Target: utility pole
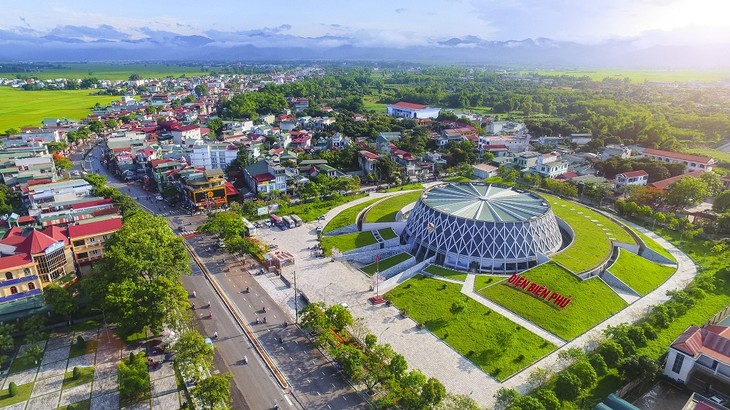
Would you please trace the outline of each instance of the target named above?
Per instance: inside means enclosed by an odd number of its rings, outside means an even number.
[[[295,314],[295,324],[298,324],[298,292],[297,285],[296,268],[295,268],[293,273],[294,279],[294,288],[295,292],[294,296]]]

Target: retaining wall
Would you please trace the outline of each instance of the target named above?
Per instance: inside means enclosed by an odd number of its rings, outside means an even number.
[[[611,287],[615,288],[620,289],[625,292],[632,294],[638,297],[642,297],[637,292],[627,285],[622,281],[612,274],[607,270],[600,274],[600,278],[607,284]]]
[[[379,286],[380,291],[384,293],[409,279],[414,276],[421,271],[427,266],[431,264],[435,261],[435,256],[426,259],[423,261],[393,276],[382,283]]]
[[[358,252],[349,252],[334,259],[341,261],[357,262],[367,264],[373,263],[376,255],[380,255],[381,260],[399,253],[410,251],[410,245],[398,245],[400,246]],[[358,251],[364,249],[359,247]]]

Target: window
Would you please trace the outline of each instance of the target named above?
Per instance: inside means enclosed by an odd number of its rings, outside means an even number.
[[[30,290],[34,290],[35,288],[35,284],[33,282],[29,282],[31,283],[28,283],[28,289]]]
[[[25,268],[24,271],[24,275],[27,276],[31,275],[31,269],[29,268]]]
[[[684,358],[684,355],[677,353],[672,367],[672,372],[678,374],[679,374],[680,370],[681,370]]]
[[[100,253],[100,251],[98,250],[93,250],[92,252],[91,250],[91,255],[94,256],[98,256]]]
[[[92,237],[93,238],[89,238],[89,243],[94,243],[96,242],[96,238]]]
[[[5,276],[7,280],[9,280],[13,279],[13,275],[12,272],[6,272]]]
[[[73,241],[73,245],[76,246],[81,246],[85,245],[85,241],[83,240],[75,240],[77,241]]]
[[[77,256],[78,259],[83,259],[88,257],[88,253],[86,252],[82,252],[84,253],[78,253]]]
[[[104,240],[106,240],[111,236],[107,234],[105,235],[103,235],[102,238]]]
[[[18,293],[17,287],[13,286],[10,289],[11,294],[13,294],[13,295]]]

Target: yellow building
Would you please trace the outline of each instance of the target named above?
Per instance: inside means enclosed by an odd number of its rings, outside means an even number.
[[[113,233],[122,228],[122,221],[121,216],[109,219],[70,226],[67,228],[73,254],[80,271],[84,273],[90,269],[94,262],[102,258],[104,251],[104,243]]]
[[[36,269],[36,264],[28,254],[19,254],[0,258],[0,290],[0,304],[14,301],[21,298],[33,296],[41,294],[42,285]]]
[[[182,177],[182,181],[188,203],[198,210],[214,209],[227,206],[227,193],[224,175],[222,170],[217,169],[207,170],[186,175]]]

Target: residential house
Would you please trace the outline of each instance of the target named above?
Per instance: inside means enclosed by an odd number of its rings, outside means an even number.
[[[432,118],[437,118],[440,112],[440,108],[433,107],[429,107],[425,105],[406,102],[398,102],[396,103],[387,105],[387,115],[389,116],[415,119]]]
[[[706,172],[702,170],[698,170],[679,175],[662,180],[653,182],[648,185],[650,186],[659,189],[663,190],[667,190],[670,186],[681,179],[687,177],[691,177],[698,178]]]
[[[649,148],[645,148],[641,154],[644,157],[648,157],[660,162],[671,163],[681,163],[686,166],[685,173],[687,173],[699,170],[708,172],[712,170],[716,161],[709,157],[697,155],[679,153]]]
[[[700,327],[693,325],[685,330],[678,338],[673,341],[669,348],[663,371],[665,376],[696,391],[707,393],[710,389],[726,393],[730,391],[730,327],[715,325]]]
[[[560,160],[560,156],[557,152],[548,153],[539,155],[535,167],[535,171],[544,177],[554,178],[568,171],[568,162]]]
[[[525,137],[519,137],[512,135],[506,136],[479,136],[477,142],[477,148],[485,149],[489,146],[505,146],[511,153],[519,153],[527,151],[529,147],[529,138]]]
[[[183,192],[184,203],[191,208],[202,211],[220,208],[226,206],[228,202],[227,197],[226,182],[223,175],[223,171],[219,169],[208,169],[204,170],[194,169],[180,171],[178,174],[177,186],[179,191]]]
[[[480,147],[481,151],[486,153],[487,152],[492,153],[495,158],[504,157],[508,157],[512,155],[506,145],[494,144],[496,145],[484,145]]]
[[[261,193],[267,194],[273,191],[286,192],[287,187],[286,180],[286,171],[284,167],[270,165],[267,161],[261,160],[243,169],[244,171],[244,179],[246,184],[252,192],[256,194]]]
[[[365,174],[371,174],[376,172],[376,168],[377,162],[380,156],[369,151],[362,150],[358,152],[360,153],[358,160],[360,167]]]
[[[389,153],[391,150],[391,144],[400,141],[401,136],[401,132],[380,132],[376,138],[376,151],[384,153]]]
[[[297,112],[304,111],[310,107],[310,102],[308,98],[293,98],[290,100],[290,104],[296,113]]]
[[[26,208],[42,208],[47,205],[52,205],[62,202],[76,200],[90,197],[93,187],[86,181],[82,179],[73,179],[64,181],[38,184],[27,184],[21,187],[21,197],[23,204]]]
[[[49,180],[49,182],[55,182],[58,176],[54,161],[51,155],[42,155],[36,157],[18,158],[10,160],[4,163],[0,163],[0,182],[8,186],[26,183],[33,180]]]
[[[529,151],[527,152],[523,152],[516,155],[512,158],[512,166],[521,171],[527,171],[531,168],[536,167],[538,159],[541,155],[536,152]]]
[[[338,132],[330,138],[329,143],[330,148],[334,148],[336,149],[343,148],[349,146],[352,142],[350,138],[345,136]]]
[[[579,145],[584,145],[590,142],[593,138],[592,134],[590,133],[572,133],[569,138],[570,142]]]
[[[291,142],[288,147],[290,149],[294,149],[298,148],[303,149],[307,149],[312,147],[312,136],[306,131],[294,131],[290,133],[291,137]]]
[[[173,137],[173,143],[180,145],[192,145],[196,141],[202,139],[201,129],[199,126],[192,124],[188,125],[178,125],[171,127],[170,132]]]
[[[614,144],[610,144],[603,147],[600,153],[600,160],[605,161],[612,157],[616,157],[622,159],[626,159],[630,158],[632,154],[632,150],[627,146]]]
[[[498,175],[498,167],[486,164],[475,164],[477,165],[472,165],[473,173],[476,177],[480,179],[484,179],[492,177]]]
[[[615,184],[616,188],[622,188],[628,185],[638,185],[643,186],[647,184],[648,180],[648,173],[643,170],[636,170],[638,171],[633,171],[621,173],[615,176]]]

